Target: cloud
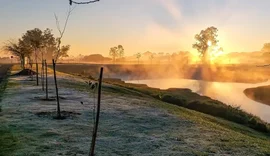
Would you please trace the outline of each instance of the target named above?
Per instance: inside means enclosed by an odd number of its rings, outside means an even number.
[[[183,50],[184,46],[185,48],[184,44],[186,43],[184,35],[182,31],[178,29],[179,30],[172,30],[161,25],[155,22],[149,22],[146,27],[142,37],[142,42],[146,44],[151,49],[157,51],[170,52],[174,52],[179,50]]]
[[[163,7],[167,10],[174,19],[179,21],[180,19],[181,21],[182,15],[181,11],[179,7],[177,7],[178,5],[176,2],[176,0],[158,0]]]

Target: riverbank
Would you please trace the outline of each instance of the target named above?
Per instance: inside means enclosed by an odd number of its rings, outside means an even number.
[[[245,125],[259,131],[264,132],[270,134],[270,124],[269,124],[262,120],[258,117],[246,112],[238,107],[225,104],[217,100],[214,100],[206,96],[202,96],[198,94],[193,92],[189,89],[185,89],[171,88],[167,89],[151,88],[144,84],[140,84],[126,83],[118,79],[106,80],[110,83],[136,91],[145,94],[162,101],[165,102],[200,112],[211,115],[216,117],[220,117],[230,121]]]
[[[267,105],[270,106],[270,86],[259,86],[261,87],[252,88],[248,88],[244,90],[245,95],[249,98],[253,100]]]
[[[105,79],[105,83],[102,87],[101,115],[96,148],[96,155],[263,155],[270,154],[270,139],[269,135],[254,130],[245,126],[232,122],[194,111],[164,102],[143,92],[115,84],[112,84],[109,79]],[[93,122],[94,96],[85,83],[86,79],[57,72],[58,76],[60,100],[62,111],[74,113],[65,120],[56,120],[51,116],[41,115],[47,112],[51,113],[55,112],[56,106],[56,101],[46,101],[42,100],[45,95],[40,86],[35,86],[35,81],[29,81],[29,77],[10,77],[4,95],[3,100],[0,104],[3,109],[0,115],[2,134],[4,134],[1,151],[0,155],[76,155],[87,155],[91,139],[91,133]],[[53,83],[53,79],[50,70],[49,77],[49,94],[52,98],[55,95]],[[193,95],[194,98],[199,95]]]

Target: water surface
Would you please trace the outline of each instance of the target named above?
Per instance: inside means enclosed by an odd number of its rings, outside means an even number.
[[[240,106],[240,108],[257,116],[266,121],[270,123],[270,106],[254,101],[248,98],[243,92],[246,88],[250,88],[267,85],[270,85],[269,81],[262,83],[253,84],[245,83],[218,82],[210,82],[197,80],[181,79],[154,79],[150,80],[139,80],[125,81],[131,83],[135,83],[146,84],[150,87],[158,88],[162,89],[175,88],[188,88],[195,92],[199,94],[208,96],[212,98],[223,102],[230,105],[236,106]]]

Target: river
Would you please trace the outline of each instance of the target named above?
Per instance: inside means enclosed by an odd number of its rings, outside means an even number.
[[[150,87],[158,88],[162,89],[175,88],[188,88],[197,93],[203,95],[208,96],[212,98],[223,102],[224,103],[235,106],[240,106],[240,108],[259,117],[270,124],[270,106],[256,102],[248,98],[243,92],[246,88],[250,88],[267,85],[270,85],[270,81],[255,84],[243,83],[219,82],[210,82],[197,80],[183,79],[152,79],[150,80],[139,80],[125,81],[128,83],[135,83],[146,84]]]

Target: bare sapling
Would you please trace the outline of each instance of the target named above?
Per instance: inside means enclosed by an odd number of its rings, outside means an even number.
[[[31,71],[30,75],[31,73],[31,81],[33,81],[34,80],[33,75],[33,63],[31,59],[30,58],[29,63]]]
[[[39,77],[38,71],[39,73],[38,68],[38,63],[36,61],[36,83],[38,87],[39,85],[39,78],[38,75]]]
[[[42,90],[43,92],[45,87],[44,84],[45,86],[44,81],[44,60],[42,60],[42,66],[41,71],[42,69],[41,74],[42,88]]]
[[[56,93],[57,107],[57,117],[55,118],[60,119],[61,117],[60,104],[59,99],[58,88],[56,74],[56,64],[54,59],[52,60],[53,64],[54,78]]]
[[[98,126],[99,122],[100,110],[101,94],[102,79],[103,75],[103,67],[101,67],[100,72],[98,87],[98,97],[97,108],[96,119],[95,117],[96,121],[94,123],[94,127],[93,132],[91,146],[89,156],[94,156],[94,151],[95,145],[97,134]]]
[[[54,79],[56,92],[57,108],[57,117],[55,118],[60,119],[61,119],[61,114],[59,98],[58,88],[56,74],[56,63],[60,55],[61,49],[61,41],[65,32],[69,18],[73,9],[72,10],[70,6],[69,9],[67,13],[66,22],[65,20],[64,28],[62,29],[60,28],[60,24],[58,18],[55,13],[55,15],[56,25],[59,32],[60,36],[57,40],[57,47],[55,59],[52,60],[53,64]]]
[[[48,61],[44,60],[45,68],[45,84],[46,96],[46,100],[48,100],[48,75],[47,66],[47,62]]]

